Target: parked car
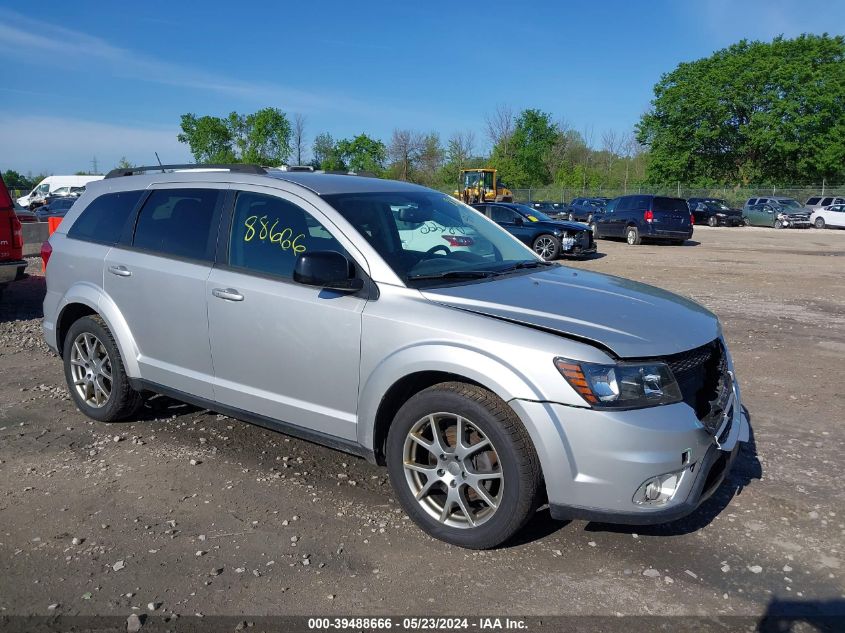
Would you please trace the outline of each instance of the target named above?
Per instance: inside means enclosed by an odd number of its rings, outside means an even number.
[[[834,204],[815,211],[811,214],[810,219],[813,226],[818,229],[822,229],[830,227],[835,228],[845,228],[845,204]]]
[[[53,175],[42,179],[34,188],[30,193],[17,199],[18,205],[26,209],[34,210],[34,208],[44,203],[46,197],[60,190],[66,195],[72,194],[75,188],[79,194],[79,188],[83,189],[88,183],[102,179],[103,175]]]
[[[845,197],[835,196],[819,196],[811,196],[806,202],[804,206],[811,212],[818,210],[831,205],[840,205],[845,204]]]
[[[596,245],[589,227],[575,223],[556,220],[529,206],[517,203],[488,203],[472,205],[473,207],[497,223],[547,261],[551,261],[563,256],[582,257],[596,252]]]
[[[37,208],[35,212],[38,221],[46,221],[51,217],[63,217],[76,201],[76,197],[70,196],[65,197],[53,197],[50,202]]]
[[[606,207],[605,212],[595,217],[591,225],[595,238],[624,238],[629,245],[640,245],[644,239],[680,245],[693,236],[693,219],[686,201],[680,198],[638,194],[619,197],[610,201]]]
[[[548,201],[535,201],[527,204],[534,209],[545,213],[551,216],[552,215],[559,213],[563,210],[564,206],[560,203],[556,203]]]
[[[0,177],[0,296],[8,283],[22,278],[27,264],[23,257],[23,239],[21,223],[16,214],[10,194],[1,176]]]
[[[706,224],[712,227],[723,225],[726,226],[740,226],[746,224],[741,209],[732,209],[725,200],[716,198],[689,198],[687,202],[695,223],[698,224]]]
[[[811,226],[809,212],[796,200],[786,197],[763,197],[761,198],[750,198],[746,203],[743,209],[744,215],[749,225],[772,227],[778,229],[791,227],[796,228],[807,228]]]
[[[582,221],[591,224],[596,215],[603,212],[609,200],[608,198],[596,197],[598,198],[575,198],[564,208],[563,213],[570,221]]]
[[[133,418],[151,391],[361,456],[387,468],[395,494],[409,516],[430,535],[465,548],[493,548],[519,531],[541,504],[548,504],[552,517],[633,524],[670,522],[691,512],[720,486],[749,431],[732,362],[717,317],[695,302],[630,280],[546,263],[497,224],[446,194],[408,183],[349,175],[281,171],[242,165],[212,172],[163,166],[122,170],[89,187],[49,239],[43,326],[46,344],[61,357],[71,398],[84,415],[106,422]],[[401,245],[394,209],[411,206],[417,220],[441,217],[491,242],[492,252],[426,252]]]
[[[35,212],[23,209],[15,209],[16,216],[21,223],[38,222],[38,217]]]

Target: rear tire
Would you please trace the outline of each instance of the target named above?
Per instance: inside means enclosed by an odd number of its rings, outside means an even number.
[[[536,254],[540,256],[546,261],[552,261],[558,258],[560,254],[561,245],[559,239],[553,235],[549,234],[543,234],[534,239],[532,248]]]
[[[825,222],[823,218],[821,217],[817,217],[814,223],[815,228],[820,229],[824,229],[825,227]]]
[[[642,241],[637,228],[633,226],[627,228],[626,233],[626,240],[629,245],[641,245]]]
[[[494,394],[479,386],[456,382],[435,385],[411,397],[397,413],[388,432],[386,458],[390,479],[399,500],[411,519],[427,533],[433,537],[458,546],[473,549],[488,549],[499,545],[510,538],[524,526],[539,505],[542,476],[538,456],[528,433],[512,409]],[[438,432],[438,441],[434,441],[435,428]]]
[[[718,219],[714,216],[710,216],[707,221],[708,226],[713,227],[717,227],[718,225]]]
[[[575,221],[575,217],[573,213],[571,211],[568,215],[568,220],[571,221]]]
[[[591,214],[589,214],[587,218],[587,224],[592,224],[593,220],[593,215]]]
[[[122,420],[135,414],[143,404],[142,395],[130,386],[116,342],[102,318],[96,315],[81,317],[71,325],[65,338],[63,349],[65,376],[71,396],[79,409],[88,417],[105,422],[112,422]]]

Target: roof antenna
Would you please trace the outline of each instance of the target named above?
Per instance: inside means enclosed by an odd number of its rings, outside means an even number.
[[[155,155],[159,165],[161,168],[162,173],[165,173],[165,169],[164,169],[160,159],[157,153],[158,152],[154,152]]]

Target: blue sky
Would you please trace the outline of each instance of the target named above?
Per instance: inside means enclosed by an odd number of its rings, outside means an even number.
[[[595,145],[605,130],[629,131],[649,104],[654,83],[679,62],[700,58],[743,38],[768,40],[780,34],[845,33],[845,1],[728,0],[481,3],[429,2],[217,2],[187,3],[150,0],[140,3],[92,2],[0,2],[0,169],[54,173],[89,169],[94,155],[101,169],[109,169],[123,156],[136,163],[153,163],[156,149],[166,162],[189,160],[187,149],[175,140],[181,113],[224,115],[233,110],[249,112],[268,105],[306,115],[308,140],[324,130],[339,138],[363,132],[388,140],[393,129],[438,130],[444,139],[456,130],[474,130],[479,151],[487,147],[483,119],[499,105],[541,108],[578,130],[592,129]]]

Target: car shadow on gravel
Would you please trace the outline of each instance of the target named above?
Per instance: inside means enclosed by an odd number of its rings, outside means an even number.
[[[814,631],[835,633],[845,630],[845,600],[840,599],[824,600],[785,600],[781,598],[774,598],[769,603],[765,612],[758,623],[756,630],[760,633],[788,633],[794,631]]]
[[[678,536],[695,532],[707,526],[723,511],[727,508],[733,498],[738,495],[754,480],[762,479],[762,466],[759,460],[750,413],[743,407],[749,422],[749,440],[741,445],[729,475],[713,495],[691,514],[674,522],[651,525],[628,526],[590,522],[585,529],[594,532],[633,533],[656,536]]]
[[[126,421],[131,423],[138,422],[158,420],[166,418],[171,418],[177,416],[188,415],[204,410],[193,405],[162,395],[155,394],[147,397],[141,410],[130,419]]]
[[[0,323],[5,323],[13,321],[37,319],[43,318],[43,302],[46,291],[45,277],[37,275],[25,275],[22,279],[9,283],[0,294]]]

